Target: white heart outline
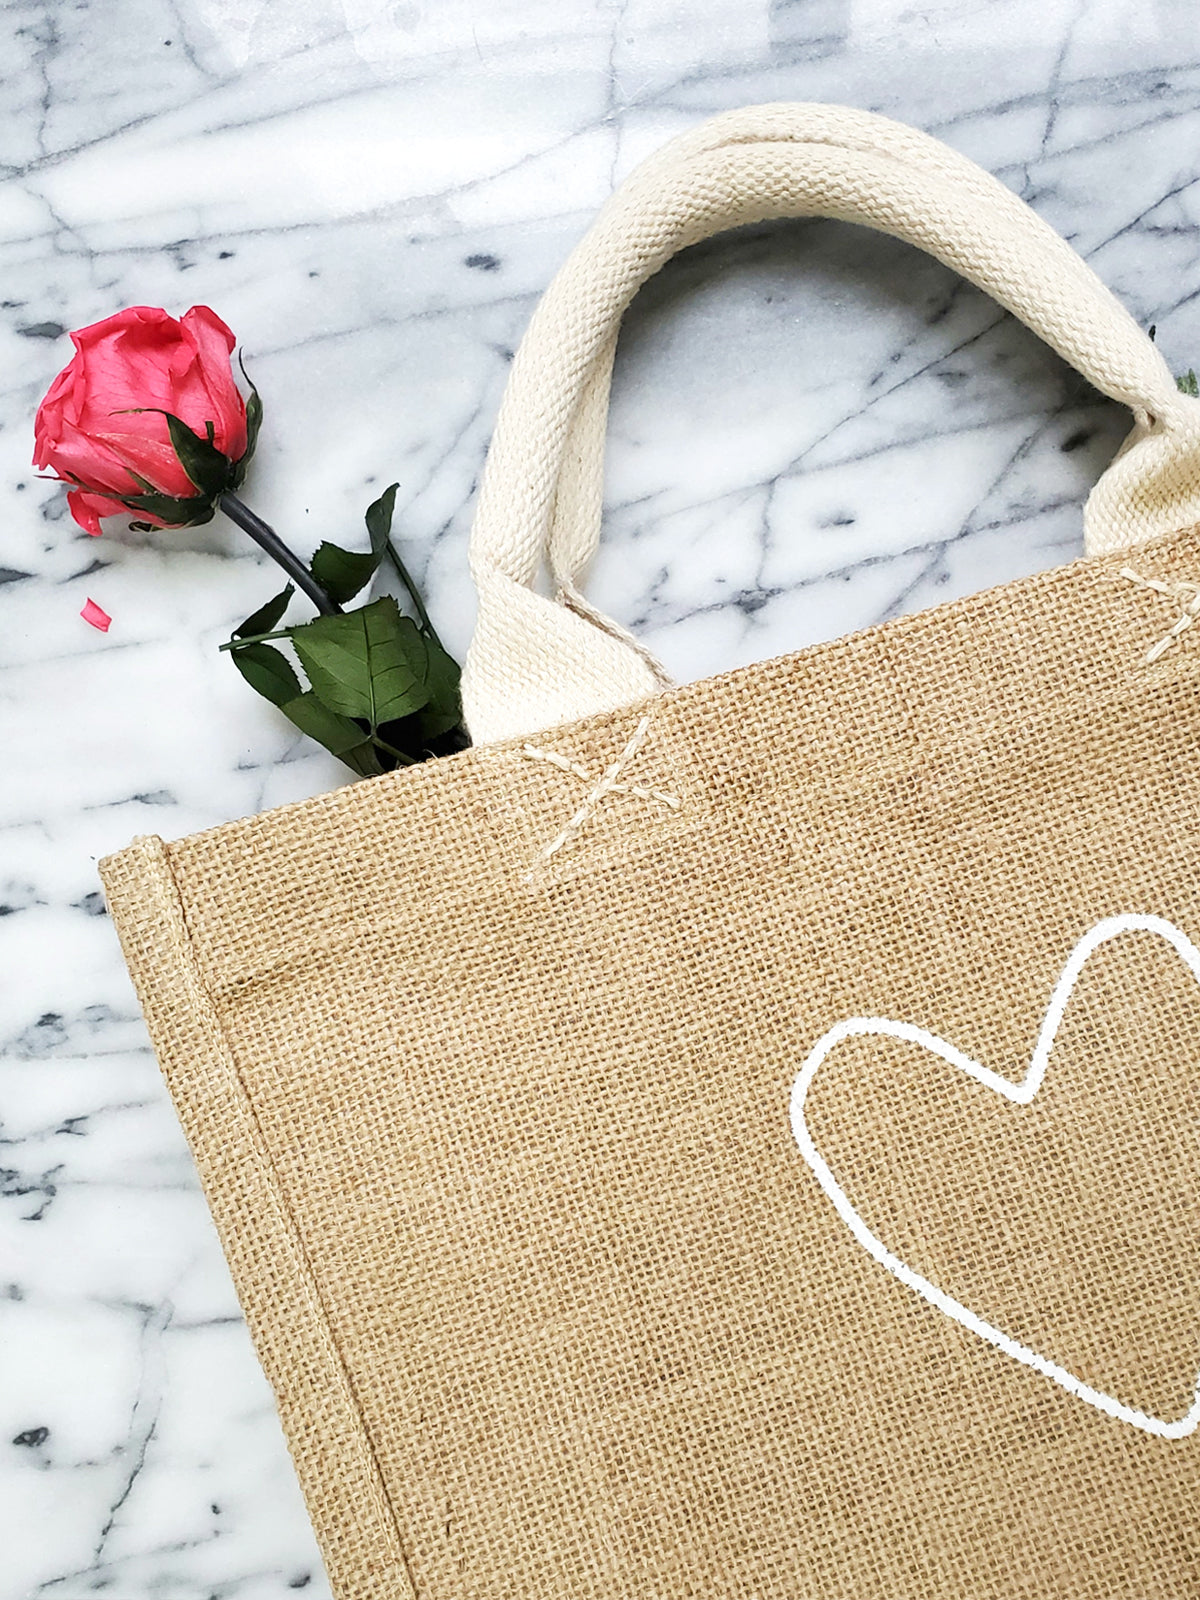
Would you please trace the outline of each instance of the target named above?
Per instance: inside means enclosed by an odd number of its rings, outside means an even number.
[[[1025,1077],[1018,1083],[1006,1080],[923,1028],[885,1018],[857,1017],[843,1020],[821,1036],[806,1059],[794,1083],[790,1099],[791,1129],[803,1156],[846,1225],[866,1251],[900,1281],[946,1315],[1018,1361],[1052,1379],[1070,1393],[1108,1415],[1158,1437],[1181,1440],[1200,1425],[1200,1372],[1192,1406],[1180,1420],[1171,1423],[1122,1404],[984,1320],[899,1259],[871,1232],[843,1190],[811,1138],[804,1113],[809,1088],[828,1054],[847,1037],[885,1035],[922,1045],[947,1062],[1016,1104],[1029,1105],[1041,1086],[1057,1032],[1075,984],[1088,958],[1100,945],[1129,931],[1148,931],[1167,939],[1200,984],[1200,951],[1176,926],[1154,915],[1126,914],[1102,920],[1080,939],[1072,951],[1053,992]]]

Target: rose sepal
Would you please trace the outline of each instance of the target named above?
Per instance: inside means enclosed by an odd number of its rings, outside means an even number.
[[[206,436],[198,435],[177,415],[158,407],[128,408],[135,413],[153,412],[165,418],[172,447],[186,476],[195,486],[201,495],[213,501],[234,487],[233,478],[238,463],[216,448],[213,442],[214,428],[212,421],[205,422]]]
[[[215,513],[215,502],[202,494],[189,497],[173,497],[155,490],[152,484],[138,474],[133,475],[146,491],[138,495],[113,496],[130,511],[150,516],[167,526],[197,526],[211,521]]]
[[[242,484],[249,464],[255,451],[263,418],[263,406],[260,394],[247,372],[239,349],[238,356],[239,367],[250,392],[245,401],[246,431],[246,449],[234,464],[234,475],[230,488],[236,491]]]

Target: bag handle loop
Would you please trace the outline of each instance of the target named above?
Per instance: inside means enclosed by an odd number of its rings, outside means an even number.
[[[827,216],[875,227],[925,249],[1011,310],[1099,389],[1133,410],[1135,427],[1085,504],[1085,547],[1091,555],[1109,552],[1200,522],[1200,402],[1181,394],[1155,345],[1076,252],[1020,199],[976,164],[921,132],[870,113],[828,104],[776,104],[722,114],[670,143],[641,165],[612,196],[549,286],[515,356],[482,481],[469,550],[480,610],[463,674],[464,717],[476,743],[516,736],[633,703],[671,684],[660,664],[626,630],[591,606],[575,587],[599,538],[604,435],[610,375],[620,318],[640,286],[676,252],[724,229],[781,217]],[[558,583],[554,599],[534,589],[545,563]]]

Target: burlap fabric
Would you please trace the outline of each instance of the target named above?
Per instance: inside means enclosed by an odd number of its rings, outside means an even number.
[[[1200,536],[1194,528],[761,664],[166,844],[145,838],[102,865],[109,902],[278,1404],[338,1600],[573,1600],[596,1596],[871,1600],[1192,1597],[1200,1590],[1200,1152],[1196,1084],[1200,1040],[1199,629],[1145,660],[1195,598]]]

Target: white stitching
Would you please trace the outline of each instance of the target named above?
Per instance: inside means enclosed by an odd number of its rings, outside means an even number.
[[[593,781],[591,773],[580,763],[569,759],[558,752],[527,744],[522,747],[521,753],[530,758],[544,761],[589,783]],[[628,794],[636,798],[652,800],[672,808],[679,808],[680,798],[659,789],[635,783],[615,782],[609,786],[609,791]]]
[[[1151,664],[1169,649],[1200,614],[1200,584],[1183,580],[1170,582],[1148,578],[1128,568],[1120,568],[1119,576],[1146,589],[1175,600],[1181,608],[1181,614],[1168,633],[1153,646],[1144,657],[1145,664]]]
[[[533,865],[525,875],[526,881],[531,883],[537,869],[573,840],[609,793],[620,793],[675,809],[681,805],[679,797],[652,786],[620,781],[621,775],[640,749],[651,726],[652,716],[648,714],[641,718],[618,755],[596,779],[581,762],[559,752],[526,743],[516,754],[544,762],[589,784],[589,789],[582,802],[553,839],[539,851]]]
[[[1195,1432],[1200,1422],[1200,1374],[1195,1381],[1192,1403],[1181,1417],[1170,1421],[1148,1414],[1084,1382],[1081,1378],[985,1320],[895,1255],[869,1227],[820,1152],[806,1120],[807,1093],[826,1058],[844,1039],[881,1035],[922,1046],[969,1077],[1021,1107],[1031,1104],[1041,1087],[1067,1004],[1088,959],[1099,946],[1131,931],[1149,932],[1166,940],[1200,983],[1200,951],[1178,927],[1156,915],[1126,913],[1099,921],[1074,946],[1055,986],[1025,1076],[1016,1083],[985,1067],[943,1039],[915,1025],[881,1017],[851,1017],[827,1030],[811,1049],[794,1082],[790,1102],[790,1126],[801,1153],[844,1222],[861,1245],[899,1281],[956,1322],[1021,1363],[1041,1373],[1089,1405],[1150,1434],[1167,1439],[1181,1439]]]

